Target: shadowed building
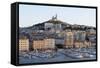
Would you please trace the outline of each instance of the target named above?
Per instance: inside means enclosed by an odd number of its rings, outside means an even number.
[[[79,48],[86,47],[86,45],[84,45],[84,43],[86,39],[86,32],[85,31],[81,31],[81,29],[79,32],[79,30],[75,32],[74,33],[74,46],[75,48]]]
[[[64,38],[55,38],[55,44],[56,48],[64,48],[65,46],[64,42]]]

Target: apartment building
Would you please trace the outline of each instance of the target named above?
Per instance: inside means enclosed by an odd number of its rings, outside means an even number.
[[[55,47],[55,39],[50,38],[47,38],[43,39],[33,40],[33,49],[36,49],[34,50],[39,49],[54,49]]]
[[[29,39],[28,38],[24,36],[25,37],[21,37],[19,40],[19,51],[29,51]]]
[[[66,48],[73,48],[74,39],[73,32],[69,31],[70,32],[66,32],[65,45]]]

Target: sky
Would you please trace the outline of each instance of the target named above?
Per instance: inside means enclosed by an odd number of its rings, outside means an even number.
[[[41,23],[45,21],[49,20],[53,17],[51,16],[55,16],[57,13],[57,19],[70,24],[77,24],[81,25],[94,26],[95,28],[96,24],[96,9],[90,8],[80,8],[76,7],[78,8],[74,7],[65,7],[51,6],[46,6],[34,5],[30,5],[20,4],[19,7],[19,26],[22,27],[27,27],[31,26],[35,24]]]

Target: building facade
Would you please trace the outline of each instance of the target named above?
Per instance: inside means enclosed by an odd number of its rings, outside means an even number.
[[[45,39],[41,39],[43,40],[37,39],[39,40],[33,40],[33,48],[34,50],[41,49],[39,50],[44,49],[54,49],[55,47],[55,39],[49,38]]]
[[[20,40],[19,38],[19,51],[29,51],[29,39],[25,38],[21,38]]]
[[[70,32],[66,32],[65,45],[66,48],[73,48],[74,39],[73,32],[69,31]]]
[[[79,41],[75,41],[74,44],[75,49],[76,48],[80,48],[84,47],[84,42]]]
[[[41,40],[33,40],[33,48],[34,50],[39,49],[43,49],[44,48],[44,44],[45,44],[43,39]]]
[[[48,39],[44,39],[45,44],[44,48],[45,46],[45,49],[54,49],[55,47],[55,39],[51,38],[46,38]]]
[[[84,47],[87,47],[85,48],[90,47],[92,46],[92,45],[90,41],[84,41]]]

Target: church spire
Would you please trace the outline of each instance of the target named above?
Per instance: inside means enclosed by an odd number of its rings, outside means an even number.
[[[52,17],[52,20],[57,20],[57,13],[56,15]]]
[[[56,13],[55,19],[57,19],[57,15]]]

